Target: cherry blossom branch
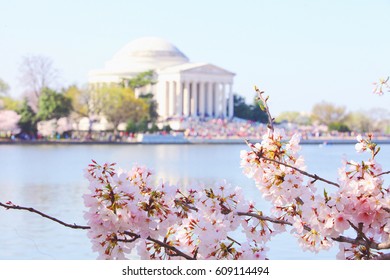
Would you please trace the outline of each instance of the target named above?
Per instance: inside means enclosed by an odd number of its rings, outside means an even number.
[[[390,249],[390,238],[387,242],[379,243],[369,240],[368,238],[364,239],[360,236],[359,235],[356,239],[343,236],[332,238],[333,241],[347,243],[358,245],[363,245],[369,247],[369,248],[379,250]],[[259,215],[254,213],[244,212],[237,212],[237,215],[242,216],[248,216],[256,218],[260,220],[268,221],[272,223],[292,226],[292,223],[287,221],[273,218],[267,216]],[[306,225],[303,226],[306,231],[311,231],[310,227]]]
[[[302,174],[303,175],[311,178],[315,180],[313,181],[321,181],[331,185],[335,186],[339,188],[340,186],[339,184],[323,178],[319,176],[316,174],[312,174],[298,168],[286,163],[273,159],[263,156],[263,155],[254,149],[254,145],[251,143],[250,143],[248,139],[243,140],[245,141],[245,142],[248,146],[255,154],[259,159],[263,159],[267,161],[273,162],[287,167],[292,169]]]
[[[39,215],[45,218],[53,221],[67,227],[74,229],[80,229],[87,230],[91,228],[90,226],[84,226],[73,224],[66,223],[58,219],[48,215],[42,212],[30,207],[26,207],[15,205],[8,201],[6,204],[0,202],[0,206],[8,210],[11,209],[28,211]],[[363,239],[359,236],[355,239],[343,236],[340,236],[336,238],[332,238],[333,241],[348,243],[358,245],[363,245],[373,249],[379,250],[390,249],[390,238],[387,242],[379,243],[370,240],[368,241]],[[153,242],[160,246],[172,251],[175,252],[175,255],[168,253],[168,255],[173,256],[180,256],[188,260],[196,260],[197,254],[197,250],[193,256],[186,254],[175,247],[153,238],[149,237],[146,239]],[[284,220],[276,219],[271,217],[249,212],[235,212],[239,216],[247,216],[256,218],[260,220],[267,221],[277,224],[286,225],[292,226],[292,223]],[[129,239],[117,239],[118,242],[133,242],[140,238],[140,235],[127,231],[123,233],[133,238]],[[304,224],[304,230],[311,231],[310,227]],[[230,238],[228,239],[239,244],[241,244]],[[382,255],[389,258],[390,254]],[[195,211],[198,210],[194,207],[193,207]]]

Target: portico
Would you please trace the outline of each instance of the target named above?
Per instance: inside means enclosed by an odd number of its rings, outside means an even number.
[[[232,118],[234,113],[232,87],[234,74],[211,64],[186,63],[178,66],[166,68],[159,72],[159,79],[157,87],[157,93],[161,95],[156,97],[160,101],[159,114],[162,118],[181,117],[198,117],[202,118],[206,117],[219,118]]]

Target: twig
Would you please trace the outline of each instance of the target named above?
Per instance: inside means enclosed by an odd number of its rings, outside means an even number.
[[[185,258],[188,260],[196,260],[197,251],[196,253],[195,251],[194,257],[192,257],[182,252],[176,248],[170,245],[166,244],[166,243],[150,237],[148,237],[147,240],[151,241],[165,248],[175,252],[177,254],[174,256],[180,256]],[[127,242],[131,242],[136,240],[140,238],[141,236],[135,233],[127,231],[126,231],[123,233],[132,237],[132,241],[128,240],[119,240],[118,238],[118,241]],[[172,256],[174,255],[169,255]]]
[[[390,260],[390,253],[386,253],[388,254],[382,254],[374,258],[376,260]]]
[[[290,222],[283,220],[272,218],[267,216],[259,215],[254,213],[246,212],[237,212],[237,215],[240,216],[248,216],[256,218],[260,220],[267,221],[277,224],[287,225],[291,226],[294,225]],[[305,225],[304,224],[304,229],[308,231],[311,231],[311,229],[309,226]]]
[[[390,213],[390,208],[384,207],[382,207],[383,210],[389,213]]]
[[[12,204],[13,203],[5,204],[4,204],[0,202],[0,206],[1,206],[7,209],[22,210],[28,211],[34,213],[35,213],[43,217],[53,221],[67,227],[75,229],[90,229],[90,227],[88,226],[81,226],[79,225],[66,223],[58,219],[48,215],[42,212],[30,207],[24,207]]]
[[[290,168],[308,177],[312,178],[316,181],[318,180],[324,182],[328,184],[333,185],[339,188],[341,186],[340,185],[334,182],[328,180],[321,177],[316,174],[311,174],[298,168],[283,162],[274,159],[268,158],[266,157],[254,150],[254,146],[253,144],[249,142],[250,141],[246,139],[244,140],[248,146],[255,154],[259,159],[264,159],[264,160],[273,162]]]
[[[66,223],[58,219],[44,213],[33,208],[29,207],[24,207],[12,204],[13,203],[5,204],[0,202],[0,206],[6,209],[23,210],[31,212],[39,215],[47,219],[51,220],[64,226],[67,227],[74,229],[80,229],[87,230],[92,228],[89,226],[84,226],[73,224]],[[189,260],[194,260],[195,258],[187,255],[176,248],[158,240],[148,237],[147,239],[150,241],[154,242],[161,246],[165,248],[173,251],[179,256],[181,256]],[[126,231],[124,233],[134,238],[130,239],[117,239],[117,241],[124,242],[132,242],[140,238],[140,235],[130,232]]]
[[[362,239],[364,240],[368,243],[370,243],[370,241],[367,236],[363,233],[362,228],[363,230],[363,224],[361,223],[360,222],[358,227],[353,224],[353,223],[348,220],[347,220],[351,227],[355,230],[357,234],[357,238],[355,239]]]
[[[232,238],[228,236],[227,235],[227,239],[239,245],[240,247],[241,245],[241,243]]]
[[[266,112],[268,117],[268,127],[273,131],[274,131],[274,127],[273,122],[274,124],[274,120],[272,117],[267,103],[268,99],[268,97],[264,98],[263,93],[264,95],[264,91],[259,90],[257,87],[258,86],[255,86],[255,90],[258,95],[258,99],[261,100],[263,107],[264,105],[264,110],[261,107],[261,109]]]
[[[387,172],[383,172],[375,175],[374,177],[378,177],[383,175],[390,174],[390,171],[385,171]]]
[[[167,244],[163,242],[153,238],[149,237],[148,236],[147,240],[151,241],[163,247],[176,253],[176,255],[171,255],[174,256],[179,256],[183,257],[188,260],[196,260],[195,254],[194,253],[194,257],[192,257],[182,252],[175,247]]]

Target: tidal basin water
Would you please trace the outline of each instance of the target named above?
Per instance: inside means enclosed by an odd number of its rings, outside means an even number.
[[[244,145],[0,145],[0,201],[4,202],[9,201],[22,206],[32,207],[69,223],[85,225],[83,215],[85,210],[82,195],[87,192],[88,183],[83,176],[83,171],[93,158],[100,163],[115,162],[124,169],[129,169],[136,163],[147,166],[155,172],[155,176],[174,183],[180,182],[184,185],[200,182],[213,183],[224,178],[233,185],[242,187],[246,195],[256,202],[258,209],[264,209],[266,214],[270,206],[263,199],[251,180],[243,175],[239,167],[240,151],[248,148]],[[86,235],[86,231],[70,229],[26,211],[6,210],[0,207],[0,259],[64,259],[95,259],[97,255],[92,251],[90,242]],[[341,165],[342,158],[358,160],[370,156],[356,154],[353,145],[304,145],[301,152],[305,157],[308,171],[333,180],[337,179],[337,170]],[[330,250],[316,254],[302,251],[294,238],[288,232],[275,237],[268,243],[270,259],[334,259],[338,248],[337,244]],[[390,145],[383,145],[379,158],[384,170],[390,170]],[[333,187],[327,186],[327,190],[331,192]]]

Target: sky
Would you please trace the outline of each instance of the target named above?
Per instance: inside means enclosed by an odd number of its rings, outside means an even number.
[[[0,0],[0,78],[11,86],[10,94],[15,97],[21,97],[24,90],[20,80],[20,67],[23,57],[30,55],[42,55],[50,58],[55,68],[59,70],[59,85],[64,86],[73,84],[86,85],[88,71],[100,68],[120,49],[129,42],[140,37],[151,36],[162,37],[175,45],[193,62],[208,62],[236,73],[233,91],[245,97],[249,103],[255,95],[253,88],[256,85],[270,96],[271,112],[276,115],[284,111],[300,111],[309,112],[314,104],[323,101],[346,107],[348,111],[365,110],[378,107],[388,108],[390,104],[390,94],[379,96],[372,94],[373,82],[390,74],[390,0],[342,0],[306,0],[285,1],[247,0],[243,1],[177,0],[152,1],[148,0],[86,0],[82,1],[70,0],[65,1],[49,0]]]

